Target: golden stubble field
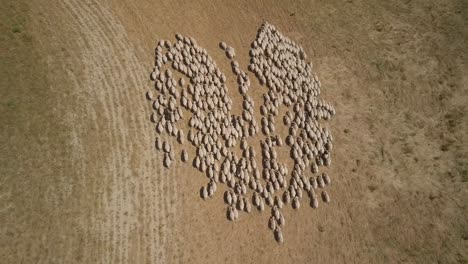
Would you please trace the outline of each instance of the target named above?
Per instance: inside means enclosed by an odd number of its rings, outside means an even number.
[[[119,0],[97,1],[21,1],[5,0],[0,7],[0,120],[2,124],[0,143],[0,257],[2,263],[398,263],[466,263],[468,259],[468,157],[467,78],[468,6],[462,1],[381,1],[375,4],[364,1],[135,1]],[[153,148],[155,132],[149,118],[151,108],[143,95],[151,86],[148,75],[152,68],[154,48],[159,39],[173,39],[177,32],[193,37],[206,49],[225,73],[231,69],[218,44],[222,39],[235,48],[240,65],[246,70],[249,47],[262,21],[267,21],[304,48],[322,84],[322,97],[335,105],[338,114],[328,124],[334,136],[333,164],[329,170],[333,183],[329,190],[332,202],[313,210],[305,204],[297,211],[286,208],[285,244],[278,246],[267,227],[268,213],[252,213],[233,223],[226,220],[221,187],[213,199],[204,201],[199,198],[199,188],[207,179],[189,165],[178,162],[169,170],[162,168],[161,156]],[[252,77],[251,96],[258,101],[266,90]],[[235,101],[238,97],[231,77],[228,86]]]

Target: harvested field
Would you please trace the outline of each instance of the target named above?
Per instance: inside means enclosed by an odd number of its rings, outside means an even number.
[[[462,1],[390,1],[375,3],[363,1],[178,1],[78,0],[48,1],[5,0],[0,7],[0,118],[2,125],[0,141],[0,257],[3,263],[364,263],[468,263],[468,153],[467,81],[468,6]],[[152,109],[144,94],[155,84],[148,78],[154,63],[154,49],[160,39],[173,39],[176,33],[195,38],[227,76],[228,96],[233,99],[232,114],[242,116],[243,99],[236,87],[231,63],[218,45],[221,40],[235,49],[235,58],[241,70],[249,74],[251,85],[248,94],[255,103],[254,116],[261,121],[262,95],[268,91],[248,69],[251,44],[264,20],[303,48],[321,82],[321,96],[336,108],[336,115],[326,123],[333,136],[332,164],[327,171],[333,181],[326,189],[331,201],[312,210],[304,198],[298,210],[282,207],[286,224],[282,231],[284,242],[278,245],[268,227],[271,214],[253,210],[232,223],[226,219],[225,185],[219,185],[213,199],[200,199],[200,187],[207,184],[207,178],[190,165],[196,149],[187,147],[188,163],[182,162],[178,155],[169,169],[163,167],[163,156],[155,150],[155,129],[150,120]],[[286,127],[278,117],[275,131],[285,131]],[[285,148],[278,151],[279,159],[289,155]]]

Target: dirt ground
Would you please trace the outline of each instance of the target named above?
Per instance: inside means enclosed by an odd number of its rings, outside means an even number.
[[[1,0],[0,12],[0,263],[468,263],[468,47],[468,3],[456,0],[349,1],[236,1],[72,0],[50,1]],[[332,202],[315,210],[305,205],[296,211],[286,209],[285,243],[278,246],[267,227],[268,214],[255,212],[234,223],[227,221],[222,196],[223,186],[211,200],[201,201],[198,191],[206,179],[188,165],[177,162],[170,171],[162,167],[161,156],[153,148],[155,132],[149,120],[150,106],[143,95],[151,86],[149,79],[156,42],[161,39],[174,40],[175,32],[191,36],[207,50],[224,72],[229,73],[229,64],[217,44],[222,39],[235,48],[240,63],[246,71],[249,47],[262,21],[267,21],[304,48],[322,83],[322,97],[335,105],[338,114],[328,124],[334,136],[333,164],[328,171],[334,182],[329,190]],[[259,99],[266,90],[253,78],[252,97]]]

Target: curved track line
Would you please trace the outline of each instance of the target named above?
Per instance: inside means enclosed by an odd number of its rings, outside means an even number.
[[[163,171],[152,148],[148,148],[154,140],[145,116],[140,113],[148,113],[147,104],[141,98],[147,85],[143,80],[147,76],[139,76],[147,70],[138,61],[135,48],[130,44],[123,26],[112,14],[104,2],[92,1],[65,0],[60,2],[59,13],[72,27],[71,38],[63,41],[73,45],[70,60],[83,68],[83,75],[69,74],[81,99],[86,101],[80,114],[83,120],[90,123],[75,125],[74,136],[76,155],[82,161],[75,166],[80,169],[81,181],[89,198],[90,203],[81,205],[88,211],[81,218],[84,235],[83,262],[138,262],[163,263],[167,262],[166,249],[178,250],[171,237],[176,209],[173,203],[177,194],[175,186],[174,172]],[[171,175],[155,175],[159,172]],[[71,257],[71,253],[66,254]]]

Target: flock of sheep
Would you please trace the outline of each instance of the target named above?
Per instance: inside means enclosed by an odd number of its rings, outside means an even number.
[[[152,102],[153,111],[151,118],[158,135],[155,141],[155,148],[164,153],[163,164],[168,168],[177,157],[173,146],[161,136],[165,133],[183,145],[187,139],[196,149],[192,165],[208,177],[208,183],[200,189],[200,198],[207,199],[213,196],[221,183],[228,187],[224,194],[224,199],[227,205],[227,218],[232,221],[238,220],[241,212],[250,213],[254,208],[263,212],[266,206],[272,209],[268,225],[278,242],[283,243],[282,229],[285,225],[285,219],[281,209],[290,203],[297,210],[305,193],[310,199],[310,206],[317,209],[320,197],[326,204],[331,200],[325,188],[332,181],[326,172],[319,173],[319,167],[331,165],[332,136],[328,129],[320,125],[319,120],[328,120],[336,113],[333,106],[319,98],[320,82],[312,71],[312,63],[306,63],[306,55],[302,48],[276,30],[273,25],[264,22],[258,32],[256,40],[251,44],[249,69],[268,90],[263,96],[263,104],[257,107],[248,92],[251,87],[250,76],[241,69],[236,59],[235,50],[224,42],[219,43],[230,62],[232,71],[236,77],[238,89],[243,99],[241,115],[232,115],[233,101],[228,95],[226,76],[202,47],[198,46],[195,39],[176,34],[176,43],[162,40],[157,44],[154,69],[150,77],[155,82],[154,89],[147,92],[147,99]],[[292,167],[279,160],[279,150],[286,147],[292,160]],[[281,135],[275,124],[278,119],[287,127],[288,135]],[[180,152],[180,158],[184,163],[189,161],[189,153],[185,149]],[[256,107],[262,116],[259,123],[255,117]],[[251,139],[260,144],[259,154]]]

